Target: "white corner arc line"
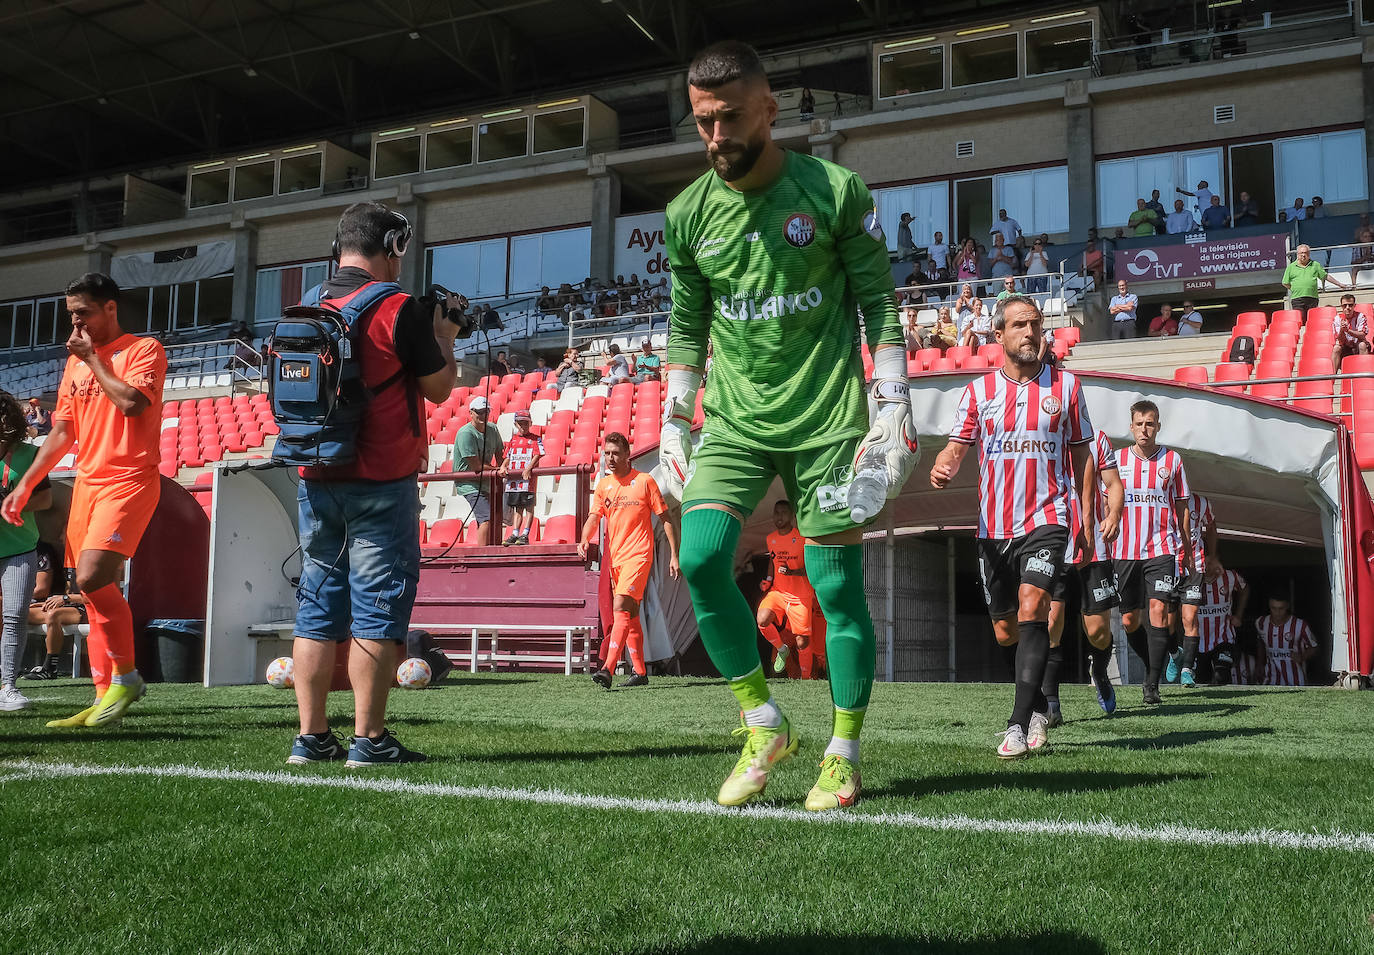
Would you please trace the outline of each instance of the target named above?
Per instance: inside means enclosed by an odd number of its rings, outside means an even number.
[[[878,826],[932,831],[1019,836],[1077,836],[1123,842],[1191,845],[1199,848],[1244,847],[1374,854],[1374,834],[1358,832],[1303,832],[1271,829],[1221,830],[1170,825],[1142,826],[1104,818],[1091,821],[1059,819],[1042,820],[988,819],[961,815],[929,816],[916,813],[856,811],[813,813],[798,809],[764,806],[730,808],[699,800],[672,800],[581,794],[552,789],[544,790],[418,782],[362,776],[322,776],[273,771],[218,769],[184,765],[89,765],[16,760],[0,763],[0,787],[13,782],[47,779],[112,776],[250,783],[519,803],[594,810],[660,813],[733,819],[758,819],[822,825]]]

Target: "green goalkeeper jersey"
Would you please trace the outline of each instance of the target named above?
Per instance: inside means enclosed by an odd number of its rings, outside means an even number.
[[[714,349],[703,404],[712,433],[724,432],[744,446],[773,451],[804,450],[863,434],[869,426],[859,339],[859,309],[871,349],[881,344],[904,345],[887,248],[871,194],[857,174],[831,162],[788,151],[780,178],[763,190],[742,193],[729,187],[714,171],[706,172],[668,204],[665,228],[666,249],[673,274],[668,362],[701,368],[705,366],[708,337]]]

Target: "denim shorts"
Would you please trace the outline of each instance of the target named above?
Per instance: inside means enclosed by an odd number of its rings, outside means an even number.
[[[297,594],[299,605],[294,633],[301,638],[340,642],[349,639],[403,641],[408,630],[419,578],[419,490],[413,477],[391,482],[329,481],[301,480],[298,489],[298,522],[302,555],[302,572]]]

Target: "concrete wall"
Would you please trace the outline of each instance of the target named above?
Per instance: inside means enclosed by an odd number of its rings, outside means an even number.
[[[522,184],[504,184],[465,190],[456,194],[428,200],[426,204],[423,240],[427,245],[463,239],[550,228],[588,222],[592,219],[594,185],[591,176],[582,175]]]
[[[68,252],[9,261],[0,266],[0,301],[21,298],[58,294],[75,278],[87,271],[88,258],[85,252],[76,250]]]
[[[277,219],[261,222],[257,229],[257,262],[260,267],[305,260],[320,260],[329,258],[341,208],[306,217]]]

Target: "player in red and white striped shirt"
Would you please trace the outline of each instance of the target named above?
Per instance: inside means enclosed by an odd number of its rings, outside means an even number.
[[[1202,604],[1198,611],[1199,641],[1197,664],[1200,673],[1205,665],[1211,672],[1211,683],[1216,686],[1230,681],[1230,675],[1224,672],[1222,656],[1226,654],[1226,661],[1234,661],[1236,633],[1243,619],[1249,595],[1249,589],[1243,577],[1233,570],[1220,570],[1220,565],[1214,561],[1204,579],[1202,590]]]
[[[1316,650],[1316,640],[1306,622],[1291,614],[1291,605],[1285,597],[1271,596],[1268,601],[1270,613],[1256,621],[1259,638],[1260,661],[1265,683],[1278,686],[1307,686],[1305,666]]]
[[[1047,743],[1048,705],[1042,690],[1049,645],[1050,592],[1062,566],[1073,524],[1073,497],[1077,497],[1084,518],[1079,532],[1092,539],[1094,485],[1084,480],[1090,465],[1093,430],[1077,377],[1040,361],[1043,339],[1043,316],[1033,299],[1015,294],[997,303],[992,326],[1006,357],[1004,368],[973,380],[965,389],[947,444],[932,468],[929,481],[937,489],[946,487],[956,474],[970,447],[978,446],[980,516],[978,549],[981,574],[996,638],[1002,646],[1017,646],[1015,706],[997,754],[1012,759]]]
[[[1185,565],[1192,562],[1190,530],[1187,503],[1190,491],[1179,454],[1156,443],[1161,424],[1157,405],[1147,399],[1131,405],[1132,446],[1117,452],[1118,471],[1126,493],[1120,534],[1112,548],[1124,628],[1138,654],[1144,646],[1148,668],[1142,694],[1145,704],[1159,703],[1158,684],[1169,648],[1168,614],[1177,577],[1180,554]],[[1145,641],[1137,629],[1144,623]],[[1141,610],[1147,611],[1142,622]]]
[[[1341,296],[1339,309],[1333,319],[1332,325],[1334,334],[1332,359],[1334,371],[1339,372],[1343,357],[1359,354],[1370,354],[1371,348],[1367,317],[1356,309],[1355,296],[1348,293]]]
[[[1216,563],[1216,538],[1215,517],[1209,500],[1198,492],[1191,492],[1187,502],[1191,542],[1192,564],[1186,567],[1180,565],[1174,595],[1179,608],[1177,614],[1171,611],[1169,623],[1173,646],[1180,646],[1176,636],[1181,624],[1182,634],[1181,649],[1171,653],[1166,669],[1166,682],[1180,681],[1184,687],[1195,686],[1194,672],[1199,640],[1198,611],[1203,602],[1203,584],[1209,563]]]
[[[1112,653],[1111,610],[1118,602],[1114,568],[1110,554],[1111,544],[1118,535],[1124,495],[1117,468],[1116,454],[1105,432],[1097,431],[1093,444],[1091,480],[1087,482],[1099,491],[1094,497],[1094,550],[1078,554],[1075,539],[1071,538],[1065,556],[1065,565],[1052,591],[1049,621],[1051,645],[1042,691],[1048,699],[1050,729],[1061,724],[1058,671],[1062,663],[1063,613],[1071,576],[1078,579],[1083,628],[1090,645],[1091,677],[1101,709],[1110,715],[1116,709],[1115,691],[1107,672]]]

